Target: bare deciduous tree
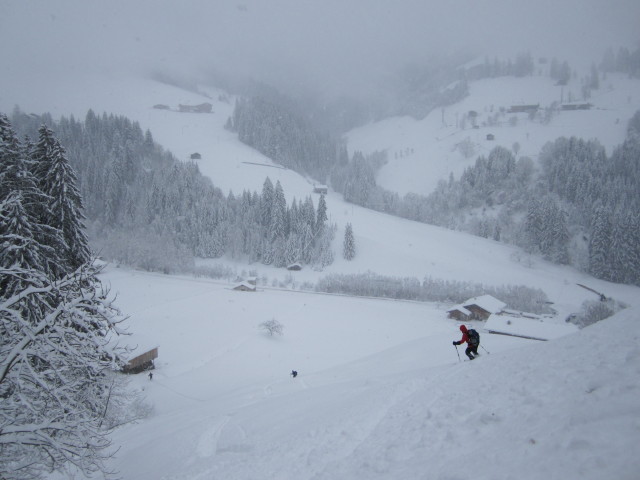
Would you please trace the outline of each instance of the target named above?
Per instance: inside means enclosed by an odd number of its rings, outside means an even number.
[[[264,322],[258,326],[271,336],[276,335],[283,335],[284,326],[274,318]]]

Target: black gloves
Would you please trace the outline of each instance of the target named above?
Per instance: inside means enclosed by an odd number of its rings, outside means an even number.
[[[453,341],[453,345],[455,346],[459,345],[459,342],[455,341]]]

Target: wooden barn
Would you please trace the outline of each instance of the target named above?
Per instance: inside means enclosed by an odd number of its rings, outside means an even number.
[[[490,315],[499,313],[506,307],[506,303],[503,302],[490,295],[482,295],[468,300],[467,302],[463,303],[463,307],[471,312],[470,318],[473,320],[486,320]]]
[[[461,305],[459,305],[447,311],[449,317],[461,321],[467,321],[471,319],[472,312]]]
[[[154,365],[154,361],[158,356],[158,346],[148,351],[129,360],[127,364],[123,368],[123,373],[139,373],[143,371],[148,370],[155,368]]]

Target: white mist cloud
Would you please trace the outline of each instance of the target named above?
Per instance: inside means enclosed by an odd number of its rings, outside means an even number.
[[[634,45],[639,38],[640,4],[637,0],[424,0],[174,0],[23,0],[19,2],[0,0],[0,43],[6,75],[43,75],[56,71],[95,70],[115,73],[135,69],[147,72],[158,70],[192,75],[209,68],[287,85],[303,84],[330,91],[355,90],[409,63],[423,62],[434,55],[443,55],[464,49],[480,55],[502,56],[530,50],[535,56],[544,55],[579,61],[598,61],[607,46]]]

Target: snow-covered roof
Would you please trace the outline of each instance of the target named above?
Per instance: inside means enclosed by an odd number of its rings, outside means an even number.
[[[497,333],[521,337],[542,340],[549,340],[561,337],[576,332],[578,329],[575,325],[566,323],[563,324],[547,321],[507,315],[492,315],[487,319],[484,329],[489,332]]]
[[[476,305],[481,308],[491,313],[496,313],[500,311],[506,307],[506,303],[503,302],[490,295],[484,295],[476,297],[470,299],[462,305],[468,308],[469,306]]]
[[[254,284],[252,284],[246,281],[244,281],[242,282],[237,284],[234,288],[235,289],[242,289],[243,287],[249,290],[256,290],[256,285]]]
[[[534,319],[541,319],[542,317],[543,316],[537,314],[515,310],[507,309],[502,309],[502,311],[501,312],[512,316],[519,317],[524,317]]]
[[[447,313],[455,311],[459,311],[465,314],[466,315],[471,315],[472,312],[467,309],[463,306],[461,305],[459,305],[447,310]]]

